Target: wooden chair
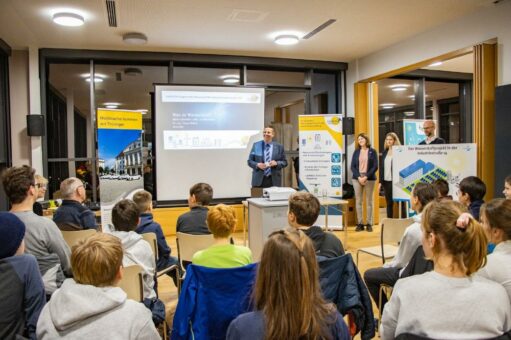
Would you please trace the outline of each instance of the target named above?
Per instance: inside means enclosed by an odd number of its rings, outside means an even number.
[[[155,257],[155,263],[157,263],[158,259],[158,254],[157,241],[156,234],[151,232],[149,233],[145,233],[141,234],[144,240],[148,242],[150,245],[152,250]],[[160,271],[156,272],[156,277],[159,277],[173,270],[178,271],[178,265],[173,265]],[[179,285],[179,281],[178,279],[178,283]]]
[[[412,218],[404,219],[397,219],[385,218],[381,223],[381,244],[378,246],[359,248],[356,254],[356,263],[358,267],[358,260],[360,252],[381,258],[384,264],[385,260],[393,258],[397,253],[401,239],[407,227],[411,225],[414,222]]]
[[[85,239],[95,234],[97,231],[93,229],[84,229],[86,230],[67,231],[61,230],[61,232],[65,241],[68,245],[70,249],[80,241]]]
[[[124,290],[126,292],[128,299],[130,299],[141,302],[143,301],[143,288],[142,267],[138,265],[130,265],[132,266],[122,267],[122,278],[117,286]]]
[[[206,249],[214,243],[214,238],[212,234],[200,235],[196,235],[178,232],[176,234],[176,240],[178,252],[179,263],[183,274],[178,281],[182,281],[184,279],[185,269],[184,262],[191,262],[194,254],[200,250]]]

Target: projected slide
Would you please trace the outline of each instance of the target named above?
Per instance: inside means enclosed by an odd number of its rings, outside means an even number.
[[[253,142],[260,139],[264,121],[264,90],[256,88],[213,87],[159,85],[155,87],[155,104],[156,168],[157,196],[159,201],[167,201],[182,200],[187,198],[189,187],[198,182],[206,182],[212,185],[215,198],[245,197],[250,195],[250,181],[251,171],[246,162]]]

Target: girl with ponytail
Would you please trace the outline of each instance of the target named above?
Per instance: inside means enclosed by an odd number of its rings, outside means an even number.
[[[350,339],[349,333],[342,317],[336,310],[335,305],[326,303],[321,295],[318,276],[318,267],[314,249],[311,240],[300,230],[282,230],[271,234],[265,244],[262,253],[255,286],[254,299],[256,311],[243,314],[231,322],[227,332],[227,339],[255,340],[262,339],[308,339],[312,340],[327,339]]]
[[[380,339],[393,339],[401,334],[409,334],[438,339],[487,339],[497,337],[511,330],[511,307],[506,292],[502,286],[496,283],[472,274],[478,271],[486,262],[487,239],[483,229],[462,204],[454,201],[435,201],[428,204],[423,211],[422,220],[422,244],[426,256],[434,262],[434,271],[399,280],[394,289],[392,297],[384,309],[380,331]]]

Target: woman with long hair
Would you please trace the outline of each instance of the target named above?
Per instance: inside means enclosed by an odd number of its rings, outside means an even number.
[[[383,186],[385,196],[387,213],[387,218],[393,218],[393,202],[392,179],[392,170],[393,146],[401,145],[399,138],[396,133],[392,132],[388,132],[385,138],[385,149],[382,155],[382,160],[380,164],[380,176],[379,181],[381,186]]]
[[[265,244],[261,257],[255,286],[254,297],[256,311],[240,315],[232,321],[227,332],[227,339],[253,339],[349,339],[349,333],[341,315],[337,312],[333,304],[329,304],[321,297],[318,275],[318,267],[314,249],[311,241],[301,230],[282,230],[271,234]]]
[[[487,236],[489,242],[494,248],[492,252],[487,259],[487,264],[478,273],[478,275],[499,283],[503,285],[506,290],[511,302],[511,200],[501,198],[497,198],[483,205],[481,209],[481,220],[483,228]]]
[[[357,136],[356,149],[352,156],[351,167],[352,174],[353,174],[352,181],[355,193],[357,218],[357,224],[356,231],[363,231],[365,225],[368,232],[372,232],[373,218],[373,193],[376,180],[376,172],[378,169],[378,158],[376,150],[372,148],[369,137],[365,133],[361,133]],[[365,193],[365,199],[367,206],[367,213],[366,226],[363,222],[363,203],[364,191]]]
[[[380,339],[393,339],[402,334],[411,334],[434,339],[485,339],[497,337],[511,330],[511,307],[505,289],[498,283],[479,277],[471,277],[485,264],[487,242],[485,233],[479,223],[467,212],[467,208],[461,203],[453,201],[433,201],[426,206],[422,214],[423,248],[426,256],[434,262],[434,271],[398,280],[390,300],[385,307],[380,328]]]

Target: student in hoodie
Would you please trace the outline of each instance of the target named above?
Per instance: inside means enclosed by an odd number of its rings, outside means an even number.
[[[459,202],[467,206],[470,213],[479,222],[480,208],[485,203],[483,199],[486,193],[486,186],[482,180],[475,176],[470,176],[463,179],[459,184],[459,189],[457,193]]]
[[[156,233],[158,257],[156,265],[158,272],[178,263],[178,258],[171,256],[171,249],[167,243],[160,224],[154,221],[152,211],[153,211],[152,196],[148,191],[142,190],[134,193],[133,200],[137,205],[140,215],[140,223],[135,231],[139,234],[150,233]],[[168,274],[174,279],[176,274],[174,270]]]
[[[37,326],[37,338],[41,340],[66,338],[75,339],[161,339],[151,319],[151,313],[144,305],[136,301],[127,299],[126,293],[116,285],[122,277],[123,249],[120,239],[105,233],[98,233],[74,245],[71,257],[71,261],[74,272],[74,279],[67,279],[59,290],[54,293],[51,299],[41,313]]]
[[[197,183],[190,188],[189,193],[188,204],[190,211],[183,214],[177,219],[176,231],[185,233],[198,235],[211,234],[206,223],[206,220],[208,212],[208,207],[213,197],[213,189],[208,183]]]
[[[386,262],[381,268],[374,268],[367,270],[364,274],[364,280],[372,297],[377,305],[379,301],[379,289],[381,284],[386,284],[392,286],[397,282],[405,268],[422,242],[421,219],[422,211],[428,203],[437,199],[437,191],[433,185],[420,182],[416,184],[412,192],[411,199],[411,203],[412,209],[418,213],[413,217],[415,222],[407,227],[400,242],[396,256],[390,262]],[[382,310],[387,301],[387,296],[383,293],[382,300]]]
[[[290,226],[303,231],[313,242],[314,248],[317,256],[321,256],[329,258],[337,257],[342,255],[345,253],[341,241],[332,233],[324,231],[321,227],[313,225],[320,213],[320,204],[318,199],[312,194],[305,192],[299,192],[292,194],[289,198],[288,222]]]
[[[6,212],[0,212],[0,339],[12,339],[25,338],[36,339],[36,326],[39,315],[46,302],[44,286],[35,257],[24,253],[25,247],[24,243],[25,227],[24,223],[13,214]]]

